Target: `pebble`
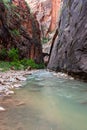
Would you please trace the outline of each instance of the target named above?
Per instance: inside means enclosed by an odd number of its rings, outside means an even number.
[[[26,78],[24,77],[16,77],[17,80],[22,81],[26,81]]]
[[[0,106],[0,111],[5,111],[5,108],[4,108]]]
[[[74,80],[74,78],[64,73],[60,72],[56,73],[55,73],[52,75],[59,77],[57,78],[62,78],[67,79]]]
[[[16,82],[16,79],[10,77],[10,80],[8,81],[12,82]]]
[[[18,88],[23,86],[20,84],[14,84],[14,88]]]
[[[14,94],[14,91],[11,91],[9,90],[4,93],[7,95]]]

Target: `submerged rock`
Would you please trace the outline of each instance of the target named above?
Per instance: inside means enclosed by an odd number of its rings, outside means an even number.
[[[8,90],[6,92],[5,90],[5,95],[9,95],[14,94],[14,91]]]
[[[16,106],[21,106],[26,104],[23,102],[18,102],[20,103],[16,104]]]
[[[75,79],[67,74],[60,72],[57,73],[53,73],[53,75],[57,76],[58,78],[67,79],[73,80]]]
[[[19,88],[23,86],[20,84],[14,84],[14,88]]]
[[[17,80],[22,81],[26,81],[26,78],[24,77],[16,77]]]

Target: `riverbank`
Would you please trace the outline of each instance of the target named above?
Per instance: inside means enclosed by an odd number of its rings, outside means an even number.
[[[6,102],[2,101],[5,97],[6,99],[10,98],[11,100],[11,96],[15,93],[14,90],[17,89],[21,88],[23,85],[23,84],[26,80],[28,75],[32,75],[33,71],[34,72],[38,70],[7,70],[9,71],[1,72],[0,73],[0,98],[1,96],[0,101],[0,111],[6,111],[6,108],[3,107],[3,102],[5,106],[7,104],[8,107],[9,101]],[[12,102],[14,102],[13,98],[11,102],[11,104],[14,104]],[[20,104],[19,102],[18,104]]]
[[[1,96],[0,100],[1,98],[0,107],[0,111],[5,111],[7,107],[2,107],[6,105],[7,106],[9,106],[9,101],[7,100],[8,98],[11,99],[11,97],[14,97],[11,95],[15,94],[15,89],[20,89],[22,86],[23,88],[23,86],[26,81],[28,76],[33,74],[35,72],[39,70],[11,70],[10,68],[10,70],[3,72],[1,70],[0,75],[0,98]],[[52,72],[52,74],[58,78],[63,79],[70,79],[72,80],[73,78],[67,75],[68,74],[60,73],[56,73]],[[13,104],[21,104],[24,102],[18,101],[17,102],[12,99],[11,102],[12,105],[14,101],[15,103]],[[5,101],[1,99],[3,98],[4,99],[7,101],[3,102]],[[49,73],[49,70],[48,71]]]
[[[26,70],[18,70],[20,71],[12,70],[8,70],[10,71],[0,72],[0,96],[6,96],[12,94],[14,94],[14,89],[16,88],[17,89],[21,87],[22,87],[24,81],[25,82],[27,78],[27,75],[31,75],[35,70],[28,70],[30,71]]]
[[[32,74],[28,76],[24,76],[25,78],[27,77],[27,80],[22,82],[24,86],[23,88],[13,91],[16,92],[12,95],[5,96],[0,98],[0,106],[3,111],[0,111],[0,129],[3,130],[37,130],[35,129],[42,130],[60,130],[58,129],[67,130],[71,130],[71,129],[75,130],[79,129],[80,130],[86,130],[87,128],[87,103],[86,105],[87,97],[87,85],[86,83],[71,79],[71,78],[66,75],[62,73],[48,72],[50,71],[42,70],[34,70]],[[73,120],[75,122],[72,122],[72,118]],[[80,121],[80,126],[79,124]]]
[[[27,79],[27,76],[30,75],[34,74],[32,73],[38,70],[7,70],[9,71],[1,72],[0,73],[0,96],[7,96],[13,94],[14,94],[14,90],[15,88],[18,89],[23,86],[23,81],[24,83]],[[73,78],[67,75],[68,74],[60,73],[53,73],[53,75],[57,76],[59,78],[69,79],[73,79]]]

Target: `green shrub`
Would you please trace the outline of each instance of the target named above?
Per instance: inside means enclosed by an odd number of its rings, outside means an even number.
[[[13,58],[14,59],[10,62],[0,61],[0,69],[1,67],[3,71],[9,70],[10,68],[14,68],[16,70],[23,70],[29,68],[27,67],[31,67],[33,69],[43,69],[45,67],[43,63],[41,64],[37,64],[33,61],[35,60],[29,59],[18,60],[16,59],[15,61],[16,56],[15,58]],[[14,52],[13,50],[15,49],[11,49],[10,51],[12,51],[12,53],[10,52],[9,52],[11,56],[11,59],[13,54],[13,57],[14,57],[13,53],[14,54],[13,52]]]
[[[9,50],[8,53],[8,57],[9,57],[11,61],[15,61],[19,60],[19,58],[18,49],[16,48],[17,49],[13,48]]]
[[[19,30],[15,29],[10,31],[13,36],[20,36],[20,34]]]
[[[50,40],[48,38],[44,37],[42,39],[42,44],[44,44],[48,42]]]
[[[27,69],[29,67],[31,67],[33,69],[43,69],[45,67],[44,64],[37,64],[33,61],[35,60],[29,59],[24,59],[22,60],[18,61],[20,60],[10,62],[10,67],[14,67],[16,70],[20,70]]]
[[[26,61],[27,66],[30,66],[35,69],[36,67],[37,69],[37,65],[34,61],[34,60],[31,59]]]
[[[9,4],[9,0],[2,0],[6,8],[9,10],[10,6]]]
[[[20,18],[20,14],[19,14],[15,12],[14,13],[14,17],[15,15],[19,18]],[[17,34],[20,35],[20,34],[21,33]]]
[[[23,59],[22,61],[21,59],[21,63],[26,69],[29,65],[32,69],[40,69],[44,68],[44,64],[36,64],[34,60],[30,59]]]
[[[10,63],[11,67],[14,67],[15,70],[23,70],[24,68],[24,66],[19,62],[21,61],[14,61]]]
[[[0,49],[0,58],[1,60],[5,60],[7,56],[7,52],[5,48],[4,47],[1,51]]]
[[[10,0],[1,0],[6,3],[10,2]]]
[[[2,71],[6,71],[9,70],[10,66],[11,68],[10,62],[0,61],[0,69],[1,67]]]

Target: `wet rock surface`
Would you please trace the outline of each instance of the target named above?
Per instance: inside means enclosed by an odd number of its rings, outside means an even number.
[[[20,107],[24,105],[26,105],[24,104],[26,103],[21,100],[14,99],[14,96],[12,95],[15,95],[15,89],[21,89],[26,81],[27,80],[27,76],[32,74],[32,73],[36,71],[34,70],[29,71],[25,70],[26,71],[21,70],[21,71],[10,70],[5,72],[0,72],[0,118],[1,116],[1,114],[6,114],[9,109],[13,107],[15,108],[16,107]],[[3,122],[2,120],[3,118],[0,119],[0,121],[2,121],[0,125],[1,125],[2,129],[3,130],[4,130],[2,126]],[[5,128],[5,125],[4,126]]]
[[[54,42],[51,53],[50,60],[48,66],[49,69],[57,71],[62,71],[67,72],[70,74],[75,75],[79,75],[79,77],[83,79],[87,79],[87,42],[86,38],[87,34],[87,1],[79,0],[75,0],[70,1],[64,0],[63,2],[63,6],[61,15],[59,23],[58,32],[58,36],[56,40]]]
[[[24,81],[25,82],[27,78],[27,75],[31,75],[33,71],[21,71],[9,70],[11,71],[1,72],[0,73],[0,96],[4,96],[8,95],[6,96],[14,94],[14,88],[17,89],[22,87]]]

